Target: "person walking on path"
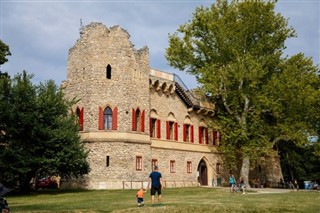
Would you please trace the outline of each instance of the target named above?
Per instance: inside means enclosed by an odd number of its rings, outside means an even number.
[[[151,182],[151,200],[152,206],[154,206],[155,196],[156,192],[158,195],[158,199],[159,207],[161,204],[161,190],[163,185],[162,182],[162,176],[160,172],[158,172],[158,166],[154,166],[154,170],[150,173],[149,177],[147,190],[149,190],[150,188],[150,184]]]

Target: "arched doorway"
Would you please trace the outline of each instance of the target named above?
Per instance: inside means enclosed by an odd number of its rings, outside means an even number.
[[[202,185],[208,185],[208,171],[207,166],[204,160],[202,159],[199,164],[198,166],[198,170],[197,170],[199,175],[198,178],[199,183]]]

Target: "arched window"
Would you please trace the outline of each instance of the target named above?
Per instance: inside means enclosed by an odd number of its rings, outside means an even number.
[[[112,111],[110,107],[106,107],[108,108],[105,108],[104,113],[104,129],[112,129]]]
[[[136,109],[132,109],[132,131],[143,132],[145,131],[145,110],[140,111],[139,107],[135,110]]]
[[[106,77],[107,79],[111,79],[111,67],[109,63],[106,68]]]
[[[168,117],[166,123],[166,139],[169,140],[173,140],[177,141],[178,139],[178,123],[176,121],[174,114],[170,112],[168,115]]]

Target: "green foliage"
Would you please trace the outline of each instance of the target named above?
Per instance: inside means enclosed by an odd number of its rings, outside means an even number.
[[[29,183],[32,178],[37,176],[58,174],[62,176],[77,175],[82,175],[88,173],[89,166],[86,160],[87,155],[80,141],[78,134],[78,126],[75,118],[69,114],[68,110],[72,104],[65,101],[63,93],[51,80],[37,86],[33,85],[31,81],[32,76],[24,72],[15,76],[12,80],[8,77],[2,77],[0,83],[1,92],[0,99],[0,127],[1,132],[0,137],[1,141],[0,164],[0,182],[9,184],[12,186],[18,182],[21,190],[29,190]]]
[[[209,8],[199,7],[193,14],[192,20],[180,26],[176,33],[169,35],[169,46],[166,50],[166,57],[170,65],[181,70],[186,71],[196,76],[203,90],[212,94],[212,100],[216,106],[216,118],[213,122],[213,126],[219,126],[223,135],[223,144],[222,148],[227,155],[230,164],[234,164],[239,155],[248,156],[254,159],[269,153],[274,146],[280,139],[285,141],[292,140],[301,145],[305,144],[307,136],[318,133],[319,129],[319,76],[315,75],[317,68],[313,66],[312,61],[299,54],[290,58],[282,58],[286,40],[296,36],[293,28],[287,26],[287,20],[282,16],[274,11],[276,1],[235,1],[219,0]]]
[[[9,50],[9,46],[4,43],[2,43],[4,42],[0,40],[0,66],[9,60],[5,57],[12,55],[11,54]]]

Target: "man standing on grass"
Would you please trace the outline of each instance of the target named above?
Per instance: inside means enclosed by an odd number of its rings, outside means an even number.
[[[156,192],[158,195],[158,202],[160,207],[161,205],[161,190],[163,185],[162,182],[162,177],[160,172],[158,172],[158,166],[154,166],[154,169],[149,176],[148,185],[147,189],[149,190],[150,184],[151,181],[151,198],[152,206],[154,206],[154,199]]]

